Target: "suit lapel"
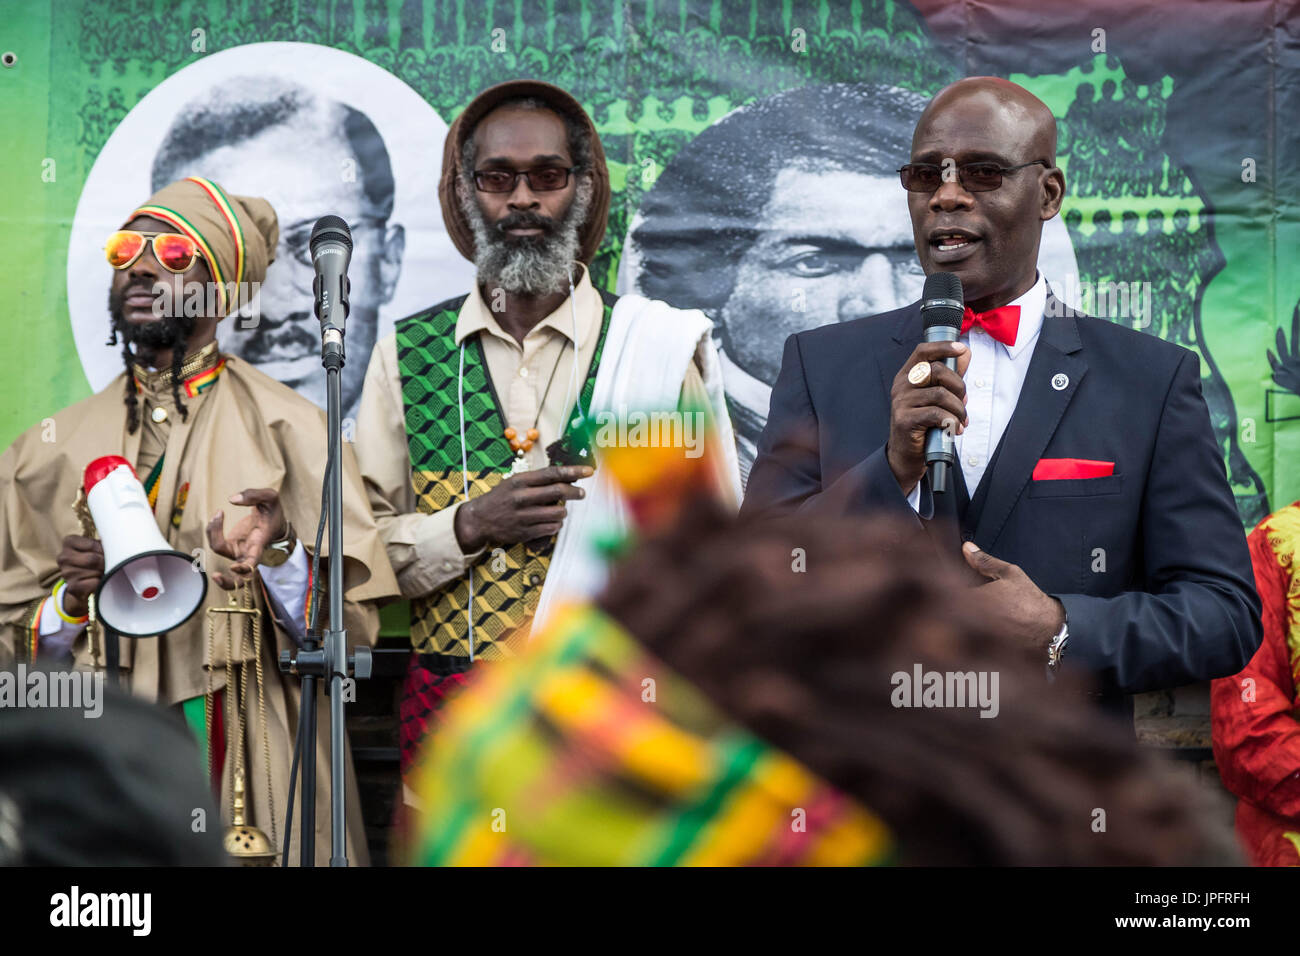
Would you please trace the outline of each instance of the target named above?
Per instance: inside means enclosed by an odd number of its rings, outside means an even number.
[[[1088,366],[1082,355],[1075,314],[1060,304],[1049,293],[1046,314],[1014,412],[1007,426],[998,458],[992,473],[986,476],[989,483],[988,493],[975,527],[975,540],[986,550],[993,547],[1012,509],[1027,485],[1034,468],[1055,431],[1086,373]]]
[[[959,517],[964,516],[971,502],[971,491],[966,485],[960,459],[958,457],[952,470],[953,474],[953,500],[955,507],[954,516]]]
[[[923,331],[920,318],[920,302],[918,301],[904,313],[897,323],[892,335],[892,341],[878,351],[876,356],[886,409],[890,408],[890,395],[894,379],[902,365],[922,338]]]

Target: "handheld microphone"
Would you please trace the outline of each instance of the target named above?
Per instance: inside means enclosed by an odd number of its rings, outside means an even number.
[[[323,362],[328,366],[335,360],[340,367],[343,363],[343,340],[349,307],[348,296],[350,285],[347,275],[353,245],[349,227],[344,219],[328,214],[318,219],[313,228],[309,242],[309,247],[315,271],[313,286],[315,300],[314,311],[321,324]]]
[[[953,273],[935,273],[927,277],[923,291],[921,312],[924,328],[924,342],[954,342],[959,339],[964,309],[964,297],[960,279]],[[933,493],[946,493],[950,490],[951,470],[956,464],[954,441],[955,422],[952,428],[933,427],[926,432],[925,457]],[[957,367],[956,357],[950,357],[943,363],[955,372]]]

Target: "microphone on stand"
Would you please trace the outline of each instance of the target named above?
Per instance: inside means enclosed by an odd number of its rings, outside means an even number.
[[[934,273],[927,277],[923,291],[921,312],[924,328],[924,342],[954,342],[959,339],[964,310],[964,297],[960,279],[953,273]],[[952,469],[956,463],[954,443],[954,428],[935,428],[928,429],[925,444],[925,456],[933,493],[948,493],[950,486]],[[943,364],[954,371],[958,370],[956,357],[948,357]]]
[[[350,654],[344,620],[343,536],[342,427],[341,371],[345,363],[344,339],[349,289],[347,274],[353,245],[349,227],[342,218],[327,214],[316,221],[308,243],[314,267],[314,311],[321,324],[323,366],[326,372],[327,454],[321,514],[312,555],[311,581],[320,582],[318,571],[325,529],[329,530],[328,590],[314,590],[309,630],[303,647],[296,652],[281,651],[279,662],[280,670],[300,677],[299,734],[295,745],[294,768],[301,752],[302,805],[300,827],[300,858],[303,866],[315,865],[316,802],[317,680],[327,684],[329,697],[331,807],[330,812],[331,866],[347,866],[343,680],[369,678],[372,667],[368,647],[360,647]],[[328,627],[321,647],[318,625],[322,592],[328,595]],[[294,792],[299,778],[295,776],[290,792],[283,861],[287,864]]]
[[[328,215],[317,219],[308,242],[315,272],[313,287],[315,300],[314,311],[321,324],[323,360],[328,361],[332,355],[337,355],[338,365],[342,365],[345,324],[349,309],[348,296],[350,285],[347,275],[353,244],[348,223],[338,216]]]

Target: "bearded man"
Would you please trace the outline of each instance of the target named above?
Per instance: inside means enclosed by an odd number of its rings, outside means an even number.
[[[403,595],[411,599],[412,657],[401,705],[402,776],[409,780],[415,754],[445,694],[461,684],[474,663],[518,656],[532,628],[560,599],[593,593],[603,580],[590,543],[600,533],[623,525],[626,515],[608,478],[593,473],[595,445],[633,442],[632,431],[591,432],[598,416],[653,412],[679,415],[680,436],[711,421],[723,452],[724,484],[739,498],[739,476],[708,317],[635,296],[614,297],[593,286],[587,267],[604,234],[610,194],[609,175],[595,126],[574,97],[552,85],[524,79],[489,87],[470,104],[448,130],[439,192],[447,229],[459,251],[477,266],[477,284],[466,293],[404,320],[375,347],[365,381],[355,444],[375,515]]]
[[[105,573],[102,542],[88,536],[73,508],[87,463],[105,456],[118,456],[140,476],[159,529],[174,550],[192,554],[218,584],[189,620],[156,637],[121,641],[120,681],[135,695],[181,711],[200,739],[223,814],[232,817],[237,777],[243,777],[245,821],[282,846],[300,689],[297,678],[280,675],[277,657],[305,639],[311,557],[299,536],[317,528],[326,444],[324,416],[313,404],[254,368],[217,350],[216,327],[237,301],[248,302],[273,259],[279,231],[275,211],[263,199],[230,195],[210,179],[191,177],[168,185],[131,213],[105,244],[113,275],[110,289],[111,345],[121,340],[125,371],[112,385],[23,433],[0,459],[0,625],[0,665],[42,657],[83,668],[103,666],[104,645],[87,627],[89,604]],[[391,596],[397,590],[366,501],[355,459],[344,450],[345,625],[352,641],[374,640],[378,613],[360,602]],[[348,859],[363,864],[368,860],[354,773],[348,764]],[[240,615],[228,624],[206,611],[228,607],[233,598],[256,611],[256,630]],[[330,855],[329,813],[318,813],[314,840],[319,861]],[[314,745],[319,766],[329,766],[328,721]],[[317,776],[317,806],[329,806],[329,774]],[[224,524],[230,505],[253,509],[231,527]],[[290,859],[298,860],[296,828],[289,842]]]

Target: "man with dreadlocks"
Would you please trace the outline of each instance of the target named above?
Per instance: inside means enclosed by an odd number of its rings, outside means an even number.
[[[734,495],[739,498],[738,470],[709,318],[637,296],[612,297],[596,287],[588,269],[604,234],[610,197],[609,170],[592,120],[571,95],[547,83],[522,79],[491,87],[473,100],[447,132],[439,194],[447,229],[458,250],[476,265],[477,281],[470,291],[397,323],[394,334],[376,343],[364,385],[355,443],[371,502],[403,595],[410,598],[413,654],[401,706],[402,768],[407,779],[415,752],[447,691],[458,686],[477,660],[493,663],[519,654],[532,628],[563,595],[593,591],[601,575],[589,546],[594,533],[622,520],[608,481],[590,467],[593,448],[634,434],[589,428],[607,414],[668,414],[685,427],[716,418]]]
[[[110,386],[26,431],[0,458],[0,626],[0,667],[40,657],[81,667],[104,666],[98,643],[86,627],[88,607],[105,571],[102,543],[87,536],[73,507],[87,463],[105,455],[123,456],[141,478],[160,530],[174,549],[197,556],[220,588],[209,588],[203,608],[185,623],[155,638],[121,641],[121,681],[133,694],[181,711],[204,746],[223,812],[230,814],[236,762],[247,769],[246,822],[282,840],[298,711],[298,680],[280,675],[277,656],[304,639],[310,582],[309,538],[318,524],[326,440],[323,414],[305,398],[217,348],[216,325],[263,280],[276,248],[279,225],[273,208],[263,199],[229,195],[210,179],[191,177],[166,186],[132,213],[104,247],[114,270],[110,287],[111,345],[121,342],[126,369]],[[354,459],[344,446],[344,531],[347,628],[354,641],[370,640],[377,632],[377,613],[359,603],[397,591]],[[210,641],[208,609],[226,607],[236,584],[259,613],[262,650],[259,658],[246,627],[243,639]],[[355,779],[349,765],[349,860],[367,861]],[[231,665],[259,672],[257,680],[266,709],[264,735],[257,701],[225,683]],[[317,859],[330,852],[329,814],[317,814]],[[315,743],[319,766],[328,762],[328,724]],[[230,528],[224,522],[229,506],[252,509]],[[244,736],[226,752],[226,742],[241,713]],[[316,793],[321,806],[328,800],[328,774],[320,774]],[[291,859],[298,860],[296,830],[290,841]]]

